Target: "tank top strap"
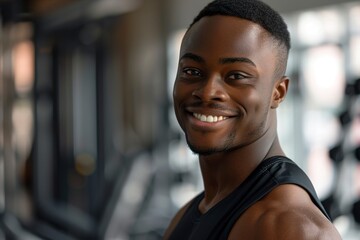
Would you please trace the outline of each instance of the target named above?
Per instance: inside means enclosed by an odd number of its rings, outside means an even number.
[[[202,215],[199,210],[199,205],[204,196],[203,192],[196,196],[185,212],[171,236],[170,240],[196,240],[200,239],[213,240],[226,240],[233,226],[240,216],[250,207],[265,196],[276,187],[282,184],[295,184],[306,190],[314,203],[323,213],[326,217],[330,219],[318,198],[312,184],[305,173],[291,160],[282,156],[276,156],[265,160],[246,178],[244,182],[225,198]]]
[[[283,156],[276,156],[263,161],[249,178],[247,184],[253,185],[243,201],[239,199],[234,199],[235,202],[240,200],[241,204],[238,204],[234,209],[226,227],[223,232],[223,237],[218,239],[226,239],[235,223],[242,214],[250,207],[264,197],[279,185],[288,184],[294,184],[304,189],[310,196],[313,202],[331,222],[330,218],[319,199],[313,186],[310,180],[303,170],[298,165],[288,158]]]

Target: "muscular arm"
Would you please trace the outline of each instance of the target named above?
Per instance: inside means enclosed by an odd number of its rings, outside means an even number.
[[[284,185],[273,190],[270,194],[247,210],[238,220],[235,224],[228,239],[231,240],[245,239],[254,240],[286,240],[290,239],[299,240],[341,240],[341,237],[333,225],[312,202],[307,193],[302,189],[294,185]]]
[[[255,225],[260,231],[254,232],[254,240],[269,240],[273,239],[282,240],[290,239],[305,240],[339,240],[341,238],[331,223],[324,219],[323,219],[307,209],[301,209],[300,211],[292,210],[277,211],[264,214],[264,216],[260,217]]]

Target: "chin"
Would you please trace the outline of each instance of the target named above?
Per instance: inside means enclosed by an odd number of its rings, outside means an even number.
[[[194,154],[205,156],[206,156],[212,155],[220,152],[222,152],[216,149],[200,149],[189,146],[191,150]]]
[[[188,145],[191,151],[195,154],[201,155],[203,156],[207,156],[223,152],[227,152],[230,150],[229,147],[225,146],[222,147],[218,146],[214,147],[204,146],[200,146],[187,142]]]
[[[186,135],[186,140],[189,147],[192,152],[196,154],[206,156],[214,154],[228,152],[236,148],[236,147],[232,146],[234,145],[234,140],[235,134],[231,133],[226,138],[221,140],[221,138],[217,137],[217,141],[211,141],[206,143],[204,140],[206,139],[201,139],[197,141],[193,138],[191,142],[189,139],[189,136]],[[200,141],[203,144],[199,144]]]

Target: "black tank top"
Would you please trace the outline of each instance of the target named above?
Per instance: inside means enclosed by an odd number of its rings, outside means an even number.
[[[282,184],[294,184],[299,186],[306,190],[314,203],[323,213],[330,221],[330,219],[317,196],[313,186],[306,174],[292,161],[286,157],[276,156],[263,161],[246,179],[245,181],[230,194],[204,214],[199,211],[198,207],[204,196],[204,191],[195,197],[172,233],[169,240],[226,240],[233,226],[243,212],[266,195],[276,187]]]

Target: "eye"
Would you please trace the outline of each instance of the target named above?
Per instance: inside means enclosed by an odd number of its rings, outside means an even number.
[[[228,79],[233,80],[240,80],[248,77],[248,76],[242,73],[232,73],[228,75]]]
[[[199,70],[192,68],[184,68],[182,71],[183,75],[188,76],[198,77],[201,76],[201,72]]]

